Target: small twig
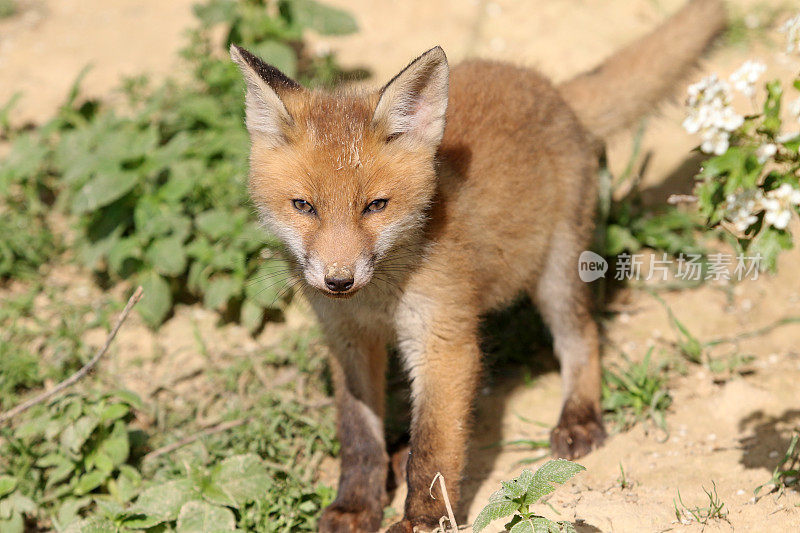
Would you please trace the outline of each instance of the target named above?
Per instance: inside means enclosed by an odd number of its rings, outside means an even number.
[[[69,377],[50,389],[0,415],[0,424],[3,424],[15,416],[38,404],[46,401],[79,381],[89,373],[107,351],[118,332],[134,305],[139,301],[143,294],[143,290],[140,285],[131,296],[113,328],[108,335],[104,344],[96,353],[91,360],[86,363],[83,367]]]
[[[429,489],[429,493],[434,500],[435,498],[432,492],[433,487],[437,480],[439,480],[442,493],[448,515],[447,519],[449,521],[452,533],[458,533],[459,528],[455,518],[451,503],[449,499],[443,475],[439,472],[437,472],[433,479]],[[442,530],[442,533],[447,533],[442,525],[440,520],[440,526]]]
[[[224,422],[205,429],[197,433],[188,436],[174,443],[164,446],[146,454],[142,459],[142,463],[162,455],[170,453],[182,447],[192,443],[204,437],[229,430],[236,427],[243,425],[253,419],[249,417],[230,421]]]
[[[685,204],[696,203],[698,200],[697,196],[693,195],[681,194],[672,194],[667,198],[667,203],[671,205]]]

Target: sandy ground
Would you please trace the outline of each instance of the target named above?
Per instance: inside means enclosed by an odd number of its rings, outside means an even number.
[[[611,436],[606,446],[580,461],[589,469],[553,496],[541,512],[576,522],[581,532],[714,531],[800,531],[800,492],[790,491],[777,501],[769,495],[753,503],[753,488],[766,481],[788,444],[791,428],[800,425],[800,326],[795,324],[715,349],[712,355],[723,357],[735,352],[754,356],[756,360],[729,376],[691,365],[668,382],[674,402],[667,416],[667,434],[642,424],[628,432]],[[383,82],[423,50],[440,43],[453,61],[475,54],[537,67],[558,80],[598,63],[609,52],[649,30],[682,3],[678,0],[534,0],[530,2],[462,0],[331,0],[357,15],[362,30],[357,35],[334,39],[311,36],[316,46],[336,50],[344,65],[369,67],[375,84]],[[0,23],[0,102],[19,90],[25,92],[15,117],[19,120],[42,120],[59,104],[80,68],[89,63],[95,65],[83,84],[88,95],[105,95],[116,86],[120,75],[169,73],[179,65],[174,53],[182,43],[182,32],[191,21],[190,0],[115,0],[21,0],[22,13]],[[476,407],[476,430],[464,488],[468,519],[473,519],[491,492],[521,469],[519,461],[538,456],[538,452],[489,445],[520,438],[545,438],[548,430],[529,420],[551,425],[557,420],[561,382],[556,372],[537,375],[531,384],[511,375],[486,385]],[[255,340],[232,324],[217,329],[215,315],[199,308],[181,307],[156,337],[135,320],[121,334],[112,368],[141,393],[154,392],[160,376],[201,377],[206,359],[198,347],[219,361],[237,345],[253,352],[279,336],[282,326],[273,326]],[[705,285],[699,289],[661,294],[676,314],[701,341],[730,337],[800,314],[800,250],[782,256],[778,275],[732,286]],[[677,338],[662,306],[645,291],[628,290],[611,305],[616,315],[603,324],[606,365],[620,361],[620,349],[639,360],[651,345],[659,358],[673,357],[669,342]],[[687,172],[677,172],[695,141],[680,130],[680,107],[668,104],[648,125],[643,150],[653,154],[644,181],[652,201],[688,189]],[[746,58],[759,57],[769,65],[768,75],[786,78],[799,67],[776,48],[759,42],[714,50],[702,68],[728,74]],[[727,521],[685,525],[676,521],[673,505],[679,490],[687,505],[704,505],[703,487],[710,488],[713,481],[729,512]],[[625,131],[609,141],[612,169],[622,169],[631,153],[631,134]],[[730,2],[733,13],[761,13],[764,3],[741,0]],[[292,313],[289,328],[308,320],[301,305]],[[634,486],[619,487],[620,464]],[[184,386],[197,391],[202,378]],[[392,504],[399,512],[402,493]],[[547,352],[531,356],[548,358]]]

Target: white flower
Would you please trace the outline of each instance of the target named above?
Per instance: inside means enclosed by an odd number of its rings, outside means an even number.
[[[739,128],[744,123],[744,118],[731,107],[731,90],[729,84],[713,74],[692,85],[688,89],[687,108],[688,114],[682,125],[690,134],[699,133],[702,138],[701,151],[721,155],[729,148],[729,133]]]
[[[756,150],[755,154],[759,162],[763,164],[764,163],[777,153],[777,145],[772,143],[767,143],[762,145]]]
[[[762,194],[760,189],[753,189],[734,194],[730,194],[726,199],[727,218],[732,222],[738,232],[744,233],[748,227],[757,221],[756,213],[761,210],[761,206]]]
[[[796,121],[800,122],[800,96],[789,105],[789,110],[790,114],[794,117]]]
[[[755,93],[755,83],[766,70],[766,66],[759,61],[747,60],[740,68],[730,75],[729,80],[734,89],[751,98]]]
[[[764,220],[769,224],[778,229],[782,230],[786,228],[791,218],[792,211],[792,207],[800,205],[800,190],[793,188],[790,184],[784,183],[778,188],[766,193],[765,197],[760,202],[765,211],[765,215]]]
[[[705,153],[709,154],[722,155],[729,149],[729,133],[723,130],[710,129],[703,133],[703,141],[701,145],[701,150]]]
[[[786,53],[800,52],[800,13],[784,23],[780,30],[781,32],[786,34]]]

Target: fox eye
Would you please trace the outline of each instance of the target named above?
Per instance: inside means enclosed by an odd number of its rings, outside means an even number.
[[[367,206],[364,211],[365,213],[370,212],[375,212],[382,211],[386,206],[389,200],[385,199],[376,199]]]
[[[298,211],[310,214],[315,213],[314,207],[308,202],[304,200],[300,199],[295,199],[291,201],[293,205]]]

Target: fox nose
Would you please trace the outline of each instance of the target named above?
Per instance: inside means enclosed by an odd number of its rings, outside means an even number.
[[[354,282],[354,278],[351,276],[326,276],[325,281],[326,287],[330,290],[334,292],[344,292],[348,290],[353,286]]]

